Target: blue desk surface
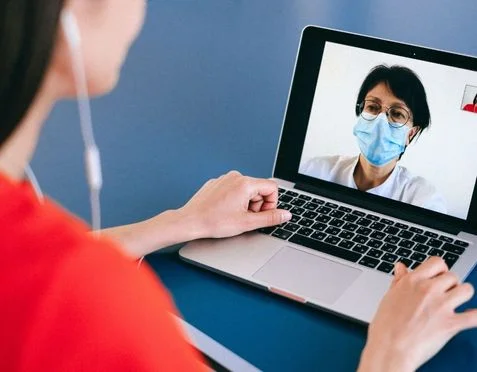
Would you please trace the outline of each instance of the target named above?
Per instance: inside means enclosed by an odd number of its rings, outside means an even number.
[[[128,223],[149,217],[163,210],[180,207],[208,179],[234,168],[253,176],[270,177],[301,31],[305,25],[313,24],[477,56],[476,5],[475,0],[367,1],[345,0],[150,0],[146,26],[124,67],[121,83],[113,94],[93,102],[93,114],[97,141],[102,151],[104,186],[102,197],[103,219],[106,226]],[[363,328],[350,322],[291,302],[179,262],[175,254],[155,254],[150,261],[172,293],[185,316],[194,324],[259,367],[269,370],[351,370],[356,366],[365,335]],[[45,191],[80,216],[89,218],[88,196],[83,174],[82,147],[76,109],[74,103],[61,103],[54,111],[43,133],[36,156],[32,164]],[[469,332],[458,337],[432,363],[426,370],[477,370],[477,333]],[[477,273],[471,279],[477,285]]]

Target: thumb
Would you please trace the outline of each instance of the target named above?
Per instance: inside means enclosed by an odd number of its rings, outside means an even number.
[[[289,211],[280,209],[275,209],[271,210],[257,212],[247,212],[248,216],[247,216],[250,229],[253,229],[278,225],[288,221],[291,219],[292,215]]]
[[[391,285],[393,286],[399,282],[407,273],[408,272],[407,268],[403,263],[399,262],[395,264],[394,273],[394,277]]]

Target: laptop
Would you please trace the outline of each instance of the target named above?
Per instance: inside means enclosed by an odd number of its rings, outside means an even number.
[[[299,302],[365,323],[371,322],[381,299],[390,286],[395,262],[401,261],[412,271],[431,256],[440,256],[460,279],[464,280],[477,263],[477,58],[323,28],[309,26],[303,29],[272,177],[279,184],[279,207],[292,211],[293,219],[285,224],[225,239],[192,241],[178,252],[183,260]]]

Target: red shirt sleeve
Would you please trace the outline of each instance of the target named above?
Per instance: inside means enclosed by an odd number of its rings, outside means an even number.
[[[134,263],[128,261],[106,244],[94,244],[96,246],[77,250],[66,258],[58,268],[51,268],[56,271],[44,295],[35,315],[36,318],[24,343],[22,363],[22,370],[53,370],[72,371],[77,370],[100,371],[191,371],[203,369],[200,359],[191,346],[186,343],[183,333],[170,315],[175,311],[171,301],[147,266],[138,271]]]

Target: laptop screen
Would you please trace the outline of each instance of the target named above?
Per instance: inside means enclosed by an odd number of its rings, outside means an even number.
[[[299,164],[299,174],[322,180],[465,220],[468,216],[477,175],[477,72],[413,58],[326,41],[324,46]]]

